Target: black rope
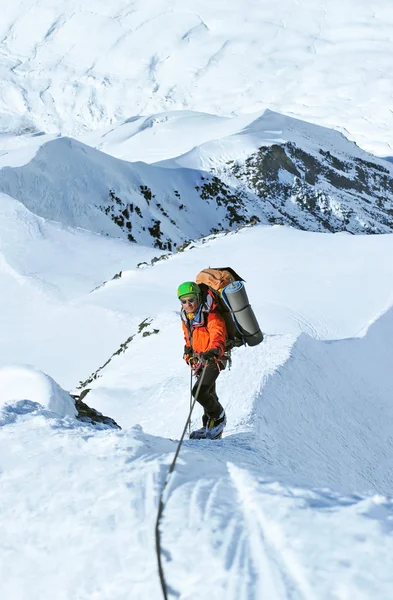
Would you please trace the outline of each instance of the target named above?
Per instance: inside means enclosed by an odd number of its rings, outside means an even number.
[[[193,376],[193,372],[191,368],[190,370],[190,403],[189,401],[190,408],[190,412],[192,412],[192,394],[193,382],[192,384]],[[188,426],[188,431],[190,437],[191,431],[191,419],[189,419]]]
[[[164,484],[160,494],[159,503],[155,529],[156,549],[158,564],[159,576],[163,594],[165,600],[168,600],[167,591],[167,585],[165,579],[161,558],[161,543],[159,527],[164,507],[163,495],[171,475],[174,470],[177,459],[183,442],[187,427],[191,420],[191,416],[198,397],[199,393],[206,369],[205,365],[200,377],[194,399],[190,407],[189,414],[176,450],[174,458],[168,470]]]

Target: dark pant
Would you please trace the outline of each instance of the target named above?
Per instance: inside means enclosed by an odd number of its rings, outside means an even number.
[[[205,414],[209,415],[210,417],[217,418],[220,414],[223,408],[218,400],[218,397],[216,393],[216,380],[220,372],[216,363],[209,363],[205,369],[202,382],[197,399],[198,402],[203,406]],[[203,371],[197,375],[197,380],[193,387],[192,392],[193,397],[195,397]]]

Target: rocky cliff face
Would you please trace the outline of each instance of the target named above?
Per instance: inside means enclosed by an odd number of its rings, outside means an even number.
[[[312,231],[347,231],[353,233],[385,233],[393,231],[393,171],[388,161],[384,167],[380,161],[366,160],[356,157],[343,157],[323,148],[313,154],[291,142],[262,147],[240,164],[231,164],[228,169],[228,175],[233,176],[242,184],[242,188],[256,195],[259,201],[254,211],[264,221],[285,224]]]

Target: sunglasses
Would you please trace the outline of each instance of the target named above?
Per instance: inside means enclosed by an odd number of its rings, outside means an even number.
[[[181,303],[184,305],[188,303],[194,303],[198,300],[197,299],[195,296],[193,297],[182,299],[180,299]]]

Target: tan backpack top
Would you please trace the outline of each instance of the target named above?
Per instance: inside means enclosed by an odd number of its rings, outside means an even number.
[[[223,268],[208,268],[203,270],[197,275],[195,280],[197,284],[204,284],[215,291],[219,291],[225,287],[229,284],[235,281],[244,281],[234,270],[229,267]]]

